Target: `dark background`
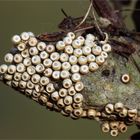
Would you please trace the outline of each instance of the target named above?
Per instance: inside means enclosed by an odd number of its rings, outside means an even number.
[[[135,126],[129,128],[126,134],[122,134],[115,138],[113,138],[107,134],[103,134],[101,131],[98,123],[94,121],[81,119],[75,121],[69,118],[64,117],[57,113],[48,111],[45,107],[43,107],[38,104],[15,91],[9,87],[5,86],[4,84],[0,83],[0,139],[74,139],[82,139],[103,140],[107,139],[122,140],[120,139],[127,140],[131,137],[129,136],[138,131]],[[0,0],[0,63],[3,63],[3,57],[10,49],[12,47],[11,38],[14,34],[18,34],[24,31],[33,31],[36,35],[43,32],[48,32],[57,31],[57,25],[64,17],[60,10],[62,8],[66,11],[68,15],[77,16],[83,16],[85,13],[88,6],[89,2],[88,0],[42,0],[14,1]],[[127,16],[125,20],[130,29],[133,29],[133,23],[130,16],[131,12],[124,12]],[[134,0],[131,6],[132,9],[135,2]]]

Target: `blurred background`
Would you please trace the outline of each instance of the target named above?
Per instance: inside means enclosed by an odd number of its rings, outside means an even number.
[[[2,83],[0,83],[0,139],[55,139],[80,139],[86,140],[90,139],[95,140],[104,140],[108,139],[112,140],[129,140],[130,136],[139,131],[135,126],[129,127],[127,133],[120,135],[116,138],[112,138],[109,134],[103,134],[100,129],[99,123],[94,121],[81,119],[75,121],[69,118],[64,117],[57,113],[46,110],[46,108],[41,106],[35,102],[29,99],[10,88],[6,86]],[[65,10],[67,14],[76,17],[83,16],[88,8],[89,2],[88,0],[26,0],[0,0],[0,64],[2,64],[4,55],[9,51],[12,46],[10,38],[15,34],[19,34],[24,31],[33,31],[36,35],[45,32],[49,32],[58,31],[57,25],[65,17],[61,12],[61,7]],[[131,16],[133,11],[124,11],[123,14],[128,27],[128,29],[134,29],[134,25]],[[125,5],[124,8],[129,8],[133,9],[135,5],[136,1],[134,1],[128,4],[130,5]]]

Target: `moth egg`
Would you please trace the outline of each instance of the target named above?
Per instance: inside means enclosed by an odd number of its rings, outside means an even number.
[[[53,63],[51,59],[48,58],[43,61],[43,65],[48,68],[52,66],[52,62]]]
[[[82,46],[84,44],[85,40],[86,39],[82,36],[78,36],[77,39],[80,40]]]
[[[13,62],[13,58],[14,58],[13,54],[9,53],[7,53],[4,57],[4,61],[7,63],[12,63]]]
[[[29,46],[33,47],[37,45],[38,41],[35,37],[30,37],[28,41]]]
[[[32,59],[28,57],[23,60],[23,64],[27,67],[31,65],[32,64],[31,60]]]
[[[29,53],[28,49],[25,49],[25,50],[21,52],[22,57],[25,58],[29,57]]]
[[[40,98],[38,99],[40,104],[42,105],[46,105],[46,104],[48,100],[46,95],[42,95],[38,97]]]
[[[54,85],[51,83],[49,83],[46,87],[46,91],[49,93],[51,93],[55,91]]]
[[[50,44],[46,46],[46,52],[49,53],[53,53],[55,50],[55,46]]]
[[[75,89],[77,92],[81,92],[84,88],[84,86],[83,82],[77,82],[75,85]]]
[[[24,58],[20,55],[22,54],[15,54],[14,57],[14,62],[17,63],[21,63],[23,59]]]
[[[96,46],[92,48],[92,53],[95,55],[100,55],[102,51],[101,47],[100,46]]]
[[[51,109],[52,110],[54,106],[53,103],[49,102],[47,102],[46,105],[47,109]]]
[[[87,46],[91,48],[91,47],[95,46],[95,42],[91,41],[93,40],[87,39],[85,41],[85,46]]]
[[[58,61],[54,61],[52,64],[52,69],[55,70],[60,70],[61,68],[61,63]]]
[[[63,87],[67,89],[71,87],[72,85],[72,81],[69,79],[64,79],[63,82]]]
[[[83,112],[81,116],[82,118],[86,118],[87,116],[87,111],[85,110],[83,110]]]
[[[74,115],[74,113],[71,113],[70,116],[73,120],[77,120],[79,117]]]
[[[12,38],[12,42],[15,44],[19,44],[21,41],[21,39],[19,35],[14,35]]]
[[[100,56],[104,57],[104,59],[108,58],[108,56],[107,52],[102,51],[100,55]]]
[[[43,64],[38,64],[37,66],[36,64],[35,70],[36,68],[36,72],[41,73],[45,70],[45,68]]]
[[[65,45],[64,41],[58,41],[56,44],[56,46],[57,50],[61,51],[64,50],[65,46]],[[67,39],[67,41],[68,41],[68,40]]]
[[[71,66],[69,62],[63,62],[62,65],[62,69],[65,70],[70,70]]]
[[[97,56],[96,59],[96,63],[99,65],[101,65],[105,62],[105,58],[100,55],[101,56]]]
[[[54,71],[52,74],[52,78],[58,80],[60,79],[60,71]]]
[[[12,80],[12,83],[11,83],[13,87],[17,88],[19,86],[19,82],[15,81]]]
[[[124,106],[123,103],[119,102],[115,104],[114,107],[116,112],[118,112],[122,111]]]
[[[29,38],[30,37],[28,33],[26,32],[22,32],[24,33],[20,33],[22,34],[20,35],[22,40],[25,41],[27,41]]]
[[[130,82],[130,78],[129,74],[123,74],[121,78],[122,82],[126,84]]]
[[[8,68],[8,73],[10,74],[14,74],[16,71],[16,66],[14,65],[10,65]]]
[[[106,113],[110,114],[114,112],[114,105],[109,103],[109,104],[106,105],[105,108]]]
[[[33,66],[28,66],[27,69],[28,74],[31,75],[35,74],[36,72],[35,67]]]
[[[113,129],[118,129],[119,123],[118,121],[111,121],[110,124],[110,128]]]
[[[69,55],[73,53],[73,47],[71,45],[67,45],[66,47],[65,45],[65,51],[64,49],[65,53],[69,54]]]
[[[46,76],[47,77],[51,77],[53,72],[54,71],[50,68],[46,68],[43,73],[45,77]]]
[[[95,62],[91,62],[89,65],[89,70],[92,72],[96,71],[99,67],[99,65]]]
[[[75,95],[76,93],[76,92],[73,86],[71,86],[68,90],[68,94],[71,96]]]
[[[52,54],[51,52],[50,59],[53,61],[58,61],[60,57],[60,54],[57,52],[53,52]]]
[[[37,45],[37,49],[42,52],[43,51],[46,49],[46,44],[43,42],[39,42]]]
[[[58,101],[59,97],[59,95],[57,91],[53,92],[51,95],[51,99],[54,101]]]
[[[119,112],[119,116],[123,118],[127,116],[128,111],[125,107]]]
[[[138,109],[129,109],[128,112],[128,116],[133,118],[133,117],[137,116],[138,111],[136,110]]]
[[[81,75],[79,73],[75,73],[71,75],[73,76],[71,78],[73,82],[77,82],[81,80]]]
[[[90,62],[88,63],[93,62],[97,59],[95,59],[95,55],[91,54],[90,53],[87,57],[87,62]]]
[[[48,77],[44,76],[43,75],[40,79],[40,84],[44,86],[47,86],[45,85],[49,84],[50,81]]]
[[[25,89],[25,93],[27,96],[31,96],[32,94],[32,90],[30,89]]]
[[[91,47],[87,46],[84,46],[82,49],[83,54],[87,56],[87,55],[91,54]]]
[[[73,40],[72,44],[73,48],[76,48],[74,49],[79,48],[80,48],[82,44],[82,41],[80,40],[76,39],[74,40]]]
[[[105,44],[102,46],[102,50],[105,52],[111,52],[111,45],[109,44]]]
[[[64,110],[65,112],[69,114],[72,113],[73,109],[71,105],[69,105],[65,107]]]
[[[34,65],[40,64],[41,63],[41,59],[38,55],[34,55],[36,56],[33,56],[31,60]]]
[[[117,129],[114,129],[110,131],[110,135],[113,136],[117,136],[119,133]]]
[[[82,54],[82,50],[80,48],[76,48],[78,49],[75,49],[73,53],[76,57],[80,57]]]
[[[33,32],[28,32],[28,33],[30,37],[34,37],[35,36]]]
[[[77,64],[78,60],[76,56],[75,55],[71,55],[69,58],[69,60],[70,64],[74,65]]]
[[[4,74],[4,77],[2,77],[6,80],[11,81],[13,79],[13,75],[8,74]],[[11,86],[10,84],[9,86]]]
[[[78,63],[81,65],[83,65],[87,64],[87,57],[83,56],[80,56],[78,59]]]
[[[81,108],[77,108],[79,109],[74,109],[73,112],[74,115],[78,117],[80,117],[82,115],[83,111],[83,109]]]
[[[26,82],[21,80],[20,82],[19,80],[19,86],[21,89],[25,89],[27,84]]]
[[[110,127],[108,122],[104,122],[101,127],[102,131],[105,133],[109,132],[110,131]]]
[[[66,96],[64,99],[64,104],[67,105],[71,105],[73,101],[72,97],[70,96]]]
[[[59,91],[59,96],[63,98],[63,97],[67,96],[67,90],[65,88],[61,88]]]
[[[90,119],[94,119],[96,116],[96,111],[93,109],[88,109],[88,110],[87,114]]]
[[[91,40],[94,42],[95,40],[95,36],[92,34],[87,34],[86,37],[86,39]]]
[[[65,70],[62,70],[60,74],[60,77],[63,79],[69,78],[70,74],[69,71]]]
[[[79,65],[72,65],[71,68],[71,72],[74,73],[78,73],[80,69]]]
[[[67,36],[68,37],[64,37],[63,40],[64,44],[65,42],[65,45],[70,45],[72,43],[72,39],[71,38]]]
[[[48,58],[49,56],[49,55],[46,51],[42,51],[40,54],[40,58],[43,60]]]
[[[39,52],[37,48],[36,47],[33,47],[29,48],[29,54],[33,56],[38,54]]]
[[[81,103],[83,100],[83,95],[80,93],[76,93],[73,98],[74,102],[77,103]]]
[[[76,109],[82,107],[82,102],[78,103],[73,103],[72,105],[74,109]]]
[[[5,64],[2,64],[0,67],[0,74],[3,74],[7,72],[8,68],[9,67]]]
[[[24,81],[28,81],[30,79],[30,75],[26,72],[25,71],[22,75],[22,80]]]
[[[57,106],[61,108],[65,107],[64,101],[61,97],[57,102]]]
[[[35,88],[34,88],[36,92],[41,92],[45,89],[44,88],[41,84],[40,86],[40,83],[37,83],[36,85],[35,83]],[[39,79],[39,81],[40,81],[40,80]]]
[[[72,32],[68,32],[67,34],[68,38],[69,36],[72,40],[75,39],[75,34]]]
[[[19,51],[22,51],[26,49],[26,44],[24,43],[20,43],[20,45],[19,43],[17,47]]]
[[[33,89],[35,85],[29,80],[28,82],[27,80],[27,88],[29,89]]]
[[[39,83],[40,79],[41,78],[39,74],[34,74],[33,76],[32,74],[31,81],[35,84]]]
[[[119,128],[118,128],[121,133],[125,133],[127,131],[127,127],[124,123],[120,123],[119,126]]]
[[[68,54],[64,53],[63,52],[60,56],[60,61],[63,62],[67,62],[69,58]]]
[[[16,68],[18,73],[19,71],[21,73],[25,71],[26,69],[27,68],[23,65],[25,64],[19,63]]]
[[[15,72],[15,74],[13,76],[15,81],[20,81],[22,76],[22,74],[17,72]]]

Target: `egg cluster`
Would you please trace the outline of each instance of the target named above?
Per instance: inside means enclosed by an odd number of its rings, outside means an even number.
[[[12,87],[26,95],[34,100],[47,107],[48,109],[55,110],[66,116],[70,116],[71,118],[76,119],[82,117],[87,117],[93,119],[101,115],[99,112],[91,108],[85,110],[83,106],[84,98],[82,92],[84,88],[84,84],[81,80],[81,76],[89,73],[98,70],[101,65],[107,60],[108,54],[111,50],[111,46],[108,42],[108,36],[105,32],[105,40],[100,40],[92,34],[87,34],[85,37],[81,36],[77,36],[73,32],[69,32],[63,39],[55,43],[47,43],[40,41],[35,37],[33,33],[29,32],[24,32],[19,35],[14,35],[12,39],[14,46],[11,51],[5,55],[4,59],[7,64],[2,64],[0,67],[0,74],[6,84]]]
[[[113,104],[110,103],[106,105],[103,112],[102,113],[102,118],[104,118],[104,120],[102,122],[101,127],[102,131],[106,133],[109,132],[110,132],[111,137],[112,136],[116,136],[120,133],[123,133],[127,131],[127,126],[132,125],[136,120],[138,116],[138,112],[137,109],[129,109],[124,106],[121,102],[117,102],[119,103]],[[107,122],[107,118],[109,119]],[[111,119],[112,117],[112,121]]]

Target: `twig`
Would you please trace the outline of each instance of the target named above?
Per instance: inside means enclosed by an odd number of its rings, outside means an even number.
[[[94,28],[94,26],[90,26],[88,27],[83,28],[75,30],[74,31],[75,33],[78,32],[90,29]]]
[[[95,23],[95,27],[96,26],[101,36],[104,37],[104,35],[101,29],[98,24],[95,14],[94,10],[93,8],[92,13]]]
[[[64,15],[65,17],[69,17],[68,16],[64,10],[65,9],[61,9],[61,11]]]
[[[129,8],[127,9],[123,9],[119,12],[124,12],[125,11],[129,12],[134,11],[139,11],[140,13],[140,9],[133,9]]]
[[[107,0],[91,0],[94,8],[95,8],[95,9],[97,13],[100,17],[106,18],[111,21],[111,22],[113,26],[119,28],[123,28],[124,26],[123,20],[122,20],[116,12],[115,10],[114,12],[114,10],[111,6]]]
[[[76,27],[77,29],[79,27],[84,23],[88,16],[92,7],[92,3],[90,3],[90,5],[86,13],[86,14],[83,19]]]

